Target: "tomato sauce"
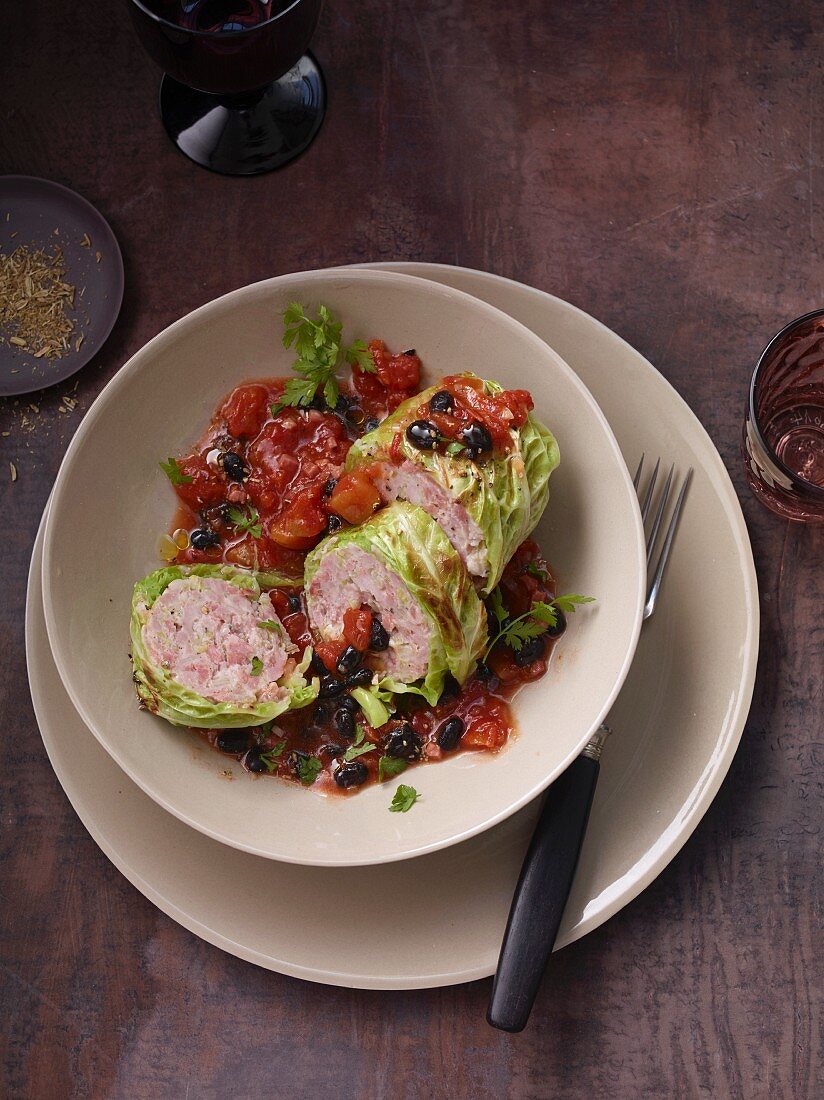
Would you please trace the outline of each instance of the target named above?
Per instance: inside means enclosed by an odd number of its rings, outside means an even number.
[[[241,384],[224,399],[194,450],[178,461],[177,509],[171,530],[188,533],[188,545],[177,550],[176,563],[226,563],[294,578],[294,585],[272,589],[273,605],[290,637],[301,652],[312,643],[301,585],[306,554],[329,533],[348,523],[362,523],[381,503],[368,474],[342,471],[351,443],[419,389],[421,363],[413,349],[392,356],[380,340],[368,345],[377,371],[369,374],[356,367],[334,410],[317,398],[309,408],[278,408],[286,379],[268,379]],[[349,695],[326,674],[327,695],[306,708],[280,716],[274,724],[246,730],[195,730],[212,746],[241,760],[250,771],[301,781],[322,790],[340,792],[332,774],[348,750],[368,772],[367,782],[393,778],[407,768],[467,750],[500,751],[515,729],[509,701],[522,685],[545,674],[553,641],[548,636],[538,641],[529,663],[520,663],[514,651],[498,641],[462,688],[452,680],[434,708],[412,694],[398,697],[399,712],[386,725],[373,729]],[[451,430],[459,431],[469,419],[481,419],[499,445],[509,428],[523,423],[532,400],[522,391],[509,391],[490,400],[459,376],[445,381],[454,399]],[[525,613],[534,601],[554,599],[554,580],[534,541],[521,545],[506,570],[499,589],[510,617]],[[368,648],[373,616],[366,608],[347,611],[340,641],[316,646],[313,675],[330,671],[347,644],[362,652]],[[407,734],[412,739],[407,761],[391,752]]]

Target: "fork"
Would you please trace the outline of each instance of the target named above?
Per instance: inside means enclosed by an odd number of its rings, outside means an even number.
[[[599,772],[601,751],[611,731],[607,723],[601,724],[580,755],[549,788],[523,864],[513,898],[486,1017],[491,1026],[510,1032],[520,1032],[527,1022],[553,947],[573,882]],[[672,465],[659,496],[646,538],[647,588],[642,621],[647,621],[654,613],[693,468],[689,469],[681,485],[655,566],[652,562],[666,507],[672,491],[675,469]],[[660,468],[660,458],[655,464],[640,502],[642,522],[646,528],[651,511]],[[639,490],[645,460],[643,453],[632,484],[641,498]]]

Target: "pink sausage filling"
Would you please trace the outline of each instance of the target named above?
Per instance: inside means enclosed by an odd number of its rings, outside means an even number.
[[[158,598],[148,612],[148,620],[143,628],[143,641],[150,659],[168,672],[177,683],[214,702],[249,703],[280,698],[284,691],[276,682],[292,662],[287,653],[292,647],[267,594],[256,601],[228,581],[194,576],[173,581]],[[264,628],[263,621],[273,625]]]

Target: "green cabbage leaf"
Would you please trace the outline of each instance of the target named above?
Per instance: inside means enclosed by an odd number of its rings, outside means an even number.
[[[442,387],[436,384],[404,402],[374,430],[354,443],[347,458],[347,471],[374,461],[394,462],[390,453],[396,434],[402,436],[398,451],[401,457],[422,467],[468,514],[480,530],[485,544],[487,571],[479,588],[482,595],[488,595],[498,583],[505,567],[519,545],[535,528],[548,502],[550,475],[559,463],[559,448],[552,434],[530,414],[522,427],[511,432],[513,447],[506,455],[499,453],[477,463],[464,454],[453,455],[417,449],[406,438],[405,427],[419,416],[417,411]],[[483,390],[491,395],[503,390],[497,382],[486,380]]]

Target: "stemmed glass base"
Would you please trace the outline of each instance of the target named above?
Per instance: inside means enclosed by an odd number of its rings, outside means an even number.
[[[254,92],[229,96],[216,95],[196,90],[165,75],[160,88],[160,111],[166,131],[182,153],[201,166],[226,175],[253,176],[277,169],[301,154],[313,141],[323,121],[326,105],[326,91],[322,71],[308,52],[280,79]]]

